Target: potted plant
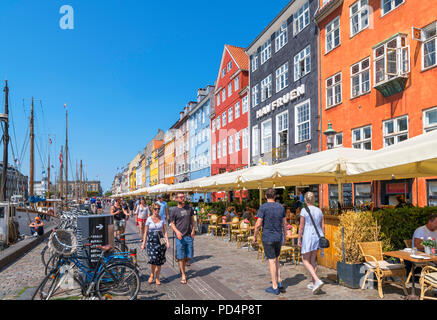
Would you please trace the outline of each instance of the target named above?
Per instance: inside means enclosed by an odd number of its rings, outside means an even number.
[[[435,239],[433,239],[430,237],[428,237],[428,240],[424,240],[422,239],[421,245],[424,246],[425,252],[426,254],[431,255],[432,253],[432,248],[434,247],[435,243]]]
[[[358,244],[360,242],[379,241],[380,235],[380,228],[370,211],[360,212],[348,211],[339,216],[340,221],[338,230],[334,233],[334,247],[337,259],[337,278],[339,283],[351,288],[360,288],[366,271],[363,263],[364,259],[361,254]]]

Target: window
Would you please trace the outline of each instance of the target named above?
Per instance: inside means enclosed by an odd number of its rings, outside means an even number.
[[[216,98],[217,98],[217,106],[221,105],[220,104],[221,99],[220,98],[220,94],[218,94]]]
[[[437,21],[422,29],[423,46],[422,44],[423,67],[424,69],[432,67],[437,66],[436,52],[437,42]]]
[[[258,156],[259,154],[259,134],[258,125],[252,127],[252,156]],[[244,131],[243,133],[243,149],[244,147]]]
[[[310,61],[311,63],[310,56],[310,45],[308,45],[308,46],[294,57],[294,80],[296,81],[310,72],[311,70]]]
[[[372,130],[371,126],[367,126],[365,127],[359,128],[352,130],[352,144],[353,148],[358,149],[372,150]]]
[[[354,192],[355,206],[363,205],[367,202],[371,202],[372,200],[371,183],[355,183],[354,186]]]
[[[408,116],[404,116],[389,120],[383,122],[384,138],[384,147],[386,147],[403,141],[408,139]]]
[[[226,91],[225,87],[222,91],[222,102],[224,102],[226,97]]]
[[[326,53],[332,50],[338,46],[340,45],[340,17],[338,16],[326,26],[326,40],[325,42],[326,46],[325,50]]]
[[[300,104],[295,106],[295,125],[296,123],[295,131],[296,129],[295,138],[295,144],[300,143],[311,139],[310,126],[310,99]]]
[[[287,157],[288,155],[288,122],[289,124],[288,117],[288,111],[286,111],[276,116],[276,147],[280,149],[281,151],[281,159],[283,155],[283,157]]]
[[[286,87],[288,86],[288,62],[286,63],[276,70],[276,92],[278,92],[282,90]]]
[[[261,65],[265,63],[271,56],[271,41],[269,38],[261,47]]]
[[[427,110],[424,110],[423,114],[423,118],[424,124],[423,123],[424,130],[425,132],[429,132],[437,129],[437,107]]]
[[[350,28],[351,36],[355,35],[369,26],[369,17],[368,0],[359,0],[353,4],[350,8]]]
[[[237,132],[235,135],[235,152],[236,152],[240,151],[241,147],[240,149],[241,143],[240,132]]]
[[[261,123],[261,153],[267,153],[271,151],[272,147],[272,120],[270,119]]]
[[[212,160],[215,161],[216,159],[216,146],[214,143],[212,146]]]
[[[221,118],[219,115],[217,118],[217,130],[219,130],[221,126]]]
[[[307,1],[293,16],[294,26],[294,35],[295,35],[302,31],[309,23],[310,16],[309,15],[309,1]]]
[[[338,133],[335,135],[334,144],[334,148],[341,147],[343,146],[343,133],[341,132],[342,133]]]
[[[223,157],[227,156],[227,139],[224,139],[222,142],[222,155]]]
[[[258,94],[259,88],[259,84],[255,85],[252,89],[252,106],[254,107],[259,104],[259,98]]]
[[[251,63],[252,65],[252,72],[256,71],[258,67],[258,54],[254,54],[252,57]]]
[[[221,144],[220,140],[217,144],[217,158],[218,160],[221,156]]]
[[[206,123],[205,122],[205,112],[202,111],[202,124]]]
[[[367,58],[351,66],[351,91],[352,89],[351,96],[356,97],[366,93],[370,92],[370,58]]]
[[[275,52],[279,51],[288,41],[287,28],[287,22],[284,22],[281,26],[279,31],[276,32],[275,37]]]
[[[247,94],[244,98],[243,96],[242,103],[242,112],[243,114],[247,112],[248,110],[248,97]]]
[[[229,72],[232,68],[232,61],[230,61],[227,66],[227,72]]]
[[[225,112],[227,111],[223,112],[222,117],[222,127],[226,126],[227,122],[227,112]]]
[[[229,98],[232,94],[232,83],[231,81],[228,85],[228,96]]]
[[[239,76],[237,76],[234,80],[234,87],[235,91],[239,90]]]
[[[409,46],[406,45],[406,35],[398,35],[374,49],[374,73],[375,85],[381,84],[395,78],[402,76],[406,76],[410,71],[410,51]]]
[[[240,102],[237,102],[235,106],[235,119],[239,118],[240,116]]]
[[[228,137],[229,143],[229,154],[233,153],[234,151],[233,141],[234,137],[232,135]]]
[[[428,198],[428,206],[433,207],[437,207],[437,180],[427,180]]]
[[[222,71],[222,78],[225,76],[226,72],[225,68],[223,68]]]
[[[244,148],[248,148],[249,137],[248,132],[248,128],[244,128],[242,131],[242,146],[243,150]]]
[[[382,2],[381,9],[382,11],[382,15],[384,15],[393,10],[403,3],[405,1],[403,0],[381,0]]]
[[[261,102],[262,102],[271,97],[272,93],[272,76],[270,73],[270,75],[263,80],[262,79],[261,86]]]
[[[233,107],[230,107],[228,110],[228,123],[232,122],[233,120]]]
[[[326,108],[329,108],[339,104],[342,102],[342,77],[341,72],[331,77],[326,80]]]

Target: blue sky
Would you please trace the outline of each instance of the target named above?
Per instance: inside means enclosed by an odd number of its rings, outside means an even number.
[[[11,163],[14,155],[22,161],[20,169],[24,174],[29,175],[29,150],[21,157],[27,128],[31,96],[35,97],[37,147],[35,155],[35,179],[40,179],[49,149],[52,161],[58,171],[60,147],[65,143],[65,102],[68,106],[69,118],[69,145],[71,160],[70,173],[75,173],[76,161],[83,160],[88,179],[100,179],[105,191],[109,189],[117,168],[127,164],[161,128],[165,131],[172,125],[187,102],[196,99],[197,88],[213,84],[216,78],[224,44],[247,47],[289,1],[277,0],[273,3],[256,0],[187,1],[81,0],[2,0],[0,4],[0,31],[2,42],[0,53],[0,87],[4,88],[4,79],[9,81],[11,118],[10,131],[12,138],[9,156]],[[74,30],[62,30],[58,24],[63,15],[58,12],[64,4],[74,8]],[[4,110],[4,95],[2,89],[0,111]],[[49,133],[54,143],[48,148]]]

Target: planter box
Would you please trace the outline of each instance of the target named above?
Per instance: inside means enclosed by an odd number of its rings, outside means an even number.
[[[366,271],[364,264],[348,264],[341,262],[337,262],[337,277],[339,284],[340,284],[353,289],[357,289],[361,287]]]

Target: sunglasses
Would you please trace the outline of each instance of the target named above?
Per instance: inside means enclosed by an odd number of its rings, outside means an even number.
[[[159,210],[161,208],[156,207],[152,209],[156,210]]]

